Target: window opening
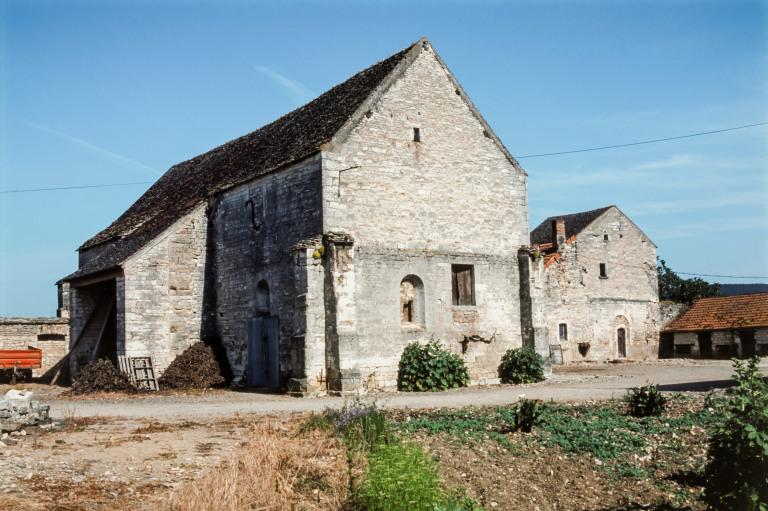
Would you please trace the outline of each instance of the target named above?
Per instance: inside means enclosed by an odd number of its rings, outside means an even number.
[[[400,288],[400,305],[401,323],[405,324],[424,325],[424,289],[423,284],[420,278],[414,275],[408,275],[401,281]]]
[[[470,306],[475,305],[474,280],[474,269],[472,265],[452,265],[452,297],[453,305],[464,306]]]

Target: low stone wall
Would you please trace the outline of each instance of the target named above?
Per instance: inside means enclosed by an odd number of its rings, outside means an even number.
[[[37,377],[43,375],[54,366],[67,354],[69,345],[69,322],[67,318],[13,318],[5,317],[0,319],[0,350],[23,350],[30,346],[43,350],[42,368],[33,370],[33,376]]]

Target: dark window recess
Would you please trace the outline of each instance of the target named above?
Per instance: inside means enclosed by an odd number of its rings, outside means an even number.
[[[601,263],[599,264],[600,278],[607,278],[608,276],[607,277],[606,263]]]
[[[453,305],[466,306],[475,305],[474,286],[474,271],[472,265],[452,265],[452,297]]]
[[[757,354],[760,356],[764,356],[768,355],[768,344],[757,344]]]
[[[47,334],[39,334],[37,337],[38,341],[62,341],[62,342],[66,340],[65,334],[45,333]]]
[[[401,318],[401,322],[408,323],[413,323],[413,299],[407,301],[402,304]]]
[[[606,233],[604,233],[603,237],[604,241],[609,241],[609,235]]]
[[[690,344],[677,344],[674,349],[675,351],[675,355],[678,356],[690,356],[692,352],[692,345]]]
[[[415,142],[419,142],[421,141],[420,128],[413,128],[413,139]]]
[[[559,340],[562,341],[567,341],[568,337],[567,326],[568,325],[564,323],[560,323],[559,326]]]

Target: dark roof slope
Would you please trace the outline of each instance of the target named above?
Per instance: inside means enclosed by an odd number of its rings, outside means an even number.
[[[663,330],[669,332],[691,332],[711,330],[724,330],[744,328],[768,327],[768,292],[751,294],[722,297],[705,298],[697,301],[682,315],[668,324]]]
[[[555,243],[552,237],[552,222],[556,219],[561,218],[565,221],[566,236],[566,240],[578,234],[605,212],[613,206],[608,206],[594,210],[563,215],[549,217],[542,222],[534,229],[530,232],[530,240],[531,244]]]
[[[360,106],[418,43],[415,44],[364,70],[326,92],[314,100],[254,132],[224,144],[208,152],[172,167],[124,213],[108,227],[81,245],[81,250],[112,240],[121,239],[64,280],[69,280],[115,267],[192,209],[209,195],[254,178],[316,153],[322,144],[328,142],[352,116]]]

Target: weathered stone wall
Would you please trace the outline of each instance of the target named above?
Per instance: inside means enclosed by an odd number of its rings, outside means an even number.
[[[42,349],[43,353],[42,368],[33,370],[33,376],[40,376],[44,374],[55,365],[67,354],[69,345],[69,324],[67,318],[0,318],[0,350],[23,350],[30,346],[35,348]]]
[[[210,215],[211,256],[213,260],[208,269],[213,289],[214,329],[226,348],[235,377],[244,377],[247,363],[248,321],[263,314],[277,316],[279,321],[281,381],[287,383],[290,378],[304,378],[307,358],[300,345],[310,343],[309,351],[321,349],[314,346],[323,341],[322,317],[306,319],[308,306],[321,302],[322,293],[310,276],[318,273],[319,262],[311,257],[312,249],[297,249],[297,244],[315,237],[307,246],[319,246],[319,238],[322,232],[320,159],[318,155],[225,192],[212,201]],[[257,287],[263,280],[269,288],[268,312],[264,310]]]
[[[685,312],[690,307],[687,304],[667,301],[663,301],[659,303],[659,326],[662,328]]]
[[[564,246],[560,258],[545,269],[541,258],[534,262],[532,293],[534,297],[534,319],[538,349],[551,345],[561,344],[564,362],[619,359],[617,332],[619,328],[625,328],[627,358],[636,359],[656,358],[658,353],[659,321],[655,246],[633,223],[616,208],[611,208]],[[562,322],[567,325],[567,341],[559,340],[559,326]],[[600,263],[606,263],[607,278],[600,278]],[[589,343],[589,348],[584,356],[579,350],[579,343]]]
[[[205,267],[207,225],[206,206],[200,205],[127,260],[123,265],[124,277],[117,285],[118,305],[117,352],[132,356],[150,356],[159,375],[175,357],[200,338]]]
[[[408,341],[438,338],[450,349],[461,354],[461,342],[466,334],[492,339],[491,343],[469,342],[465,356],[474,382],[493,381],[504,350],[521,345],[517,250],[527,242],[526,174],[514,167],[469,106],[432,51],[428,46],[343,140],[323,153],[323,184],[324,232],[345,233],[352,241],[352,246],[326,255],[326,260],[326,311],[329,364],[340,372],[330,377],[370,387],[394,386],[399,358]],[[424,325],[401,324],[400,282],[410,274],[423,281]],[[474,264],[475,306],[452,305],[451,264]],[[414,141],[414,128],[418,128],[420,141]]]

